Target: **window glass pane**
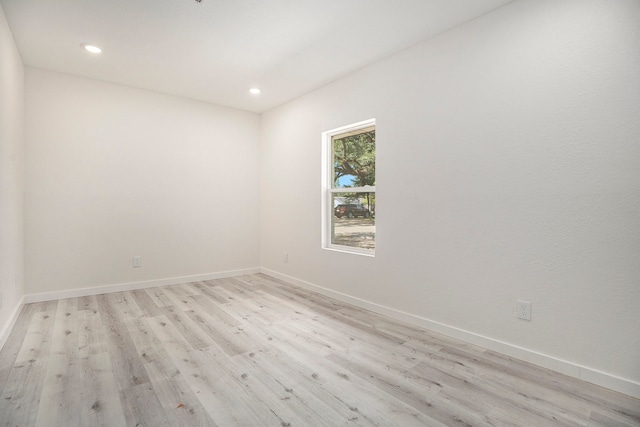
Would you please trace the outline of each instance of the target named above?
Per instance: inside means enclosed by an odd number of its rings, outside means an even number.
[[[372,250],[375,249],[375,192],[341,192],[332,194],[332,200],[333,212],[331,224],[331,243],[335,245],[339,245]]]
[[[350,133],[335,135],[332,140],[333,166],[333,187],[336,188],[375,186],[375,159],[376,155],[375,142],[375,128],[371,127]]]

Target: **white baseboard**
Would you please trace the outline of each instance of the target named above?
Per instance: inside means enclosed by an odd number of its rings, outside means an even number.
[[[244,269],[197,275],[186,276],[152,280],[119,284],[107,285],[66,290],[25,295],[24,302],[29,303],[39,302],[101,294],[141,289],[155,287],[179,284],[200,281],[211,280],[236,276],[256,274],[260,272],[260,268],[252,268],[248,269]]]
[[[396,319],[421,327],[521,360],[576,378],[623,393],[640,399],[640,383],[567,361],[532,350],[484,336],[422,317],[378,304],[319,286],[269,269],[261,268],[261,273],[316,292],[323,295]]]
[[[24,304],[24,296],[19,301],[8,320],[0,332],[0,351],[1,351],[9,336],[16,322],[20,312]]]

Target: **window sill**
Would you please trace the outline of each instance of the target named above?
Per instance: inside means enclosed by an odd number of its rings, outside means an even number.
[[[357,255],[365,256],[375,258],[375,250],[362,249],[353,247],[334,245],[328,245],[322,249],[338,252]]]

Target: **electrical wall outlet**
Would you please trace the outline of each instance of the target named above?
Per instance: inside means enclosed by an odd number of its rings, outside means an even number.
[[[288,252],[283,252],[282,262],[283,261],[285,263],[289,262],[288,261]]]
[[[133,269],[134,268],[140,268],[141,266],[141,256],[134,256],[132,262]]]
[[[531,302],[523,301],[518,300],[520,301],[517,301],[517,317],[524,320],[531,321]]]

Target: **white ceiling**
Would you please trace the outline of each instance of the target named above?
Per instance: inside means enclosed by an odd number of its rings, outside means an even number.
[[[206,0],[200,5],[194,0],[0,0],[25,65],[148,89],[256,112],[265,111],[330,82],[368,64],[472,19],[506,3],[511,0]],[[100,46],[104,52],[99,55],[90,55],[79,46],[86,42]],[[254,86],[261,88],[263,93],[257,96],[249,94],[248,89]]]

